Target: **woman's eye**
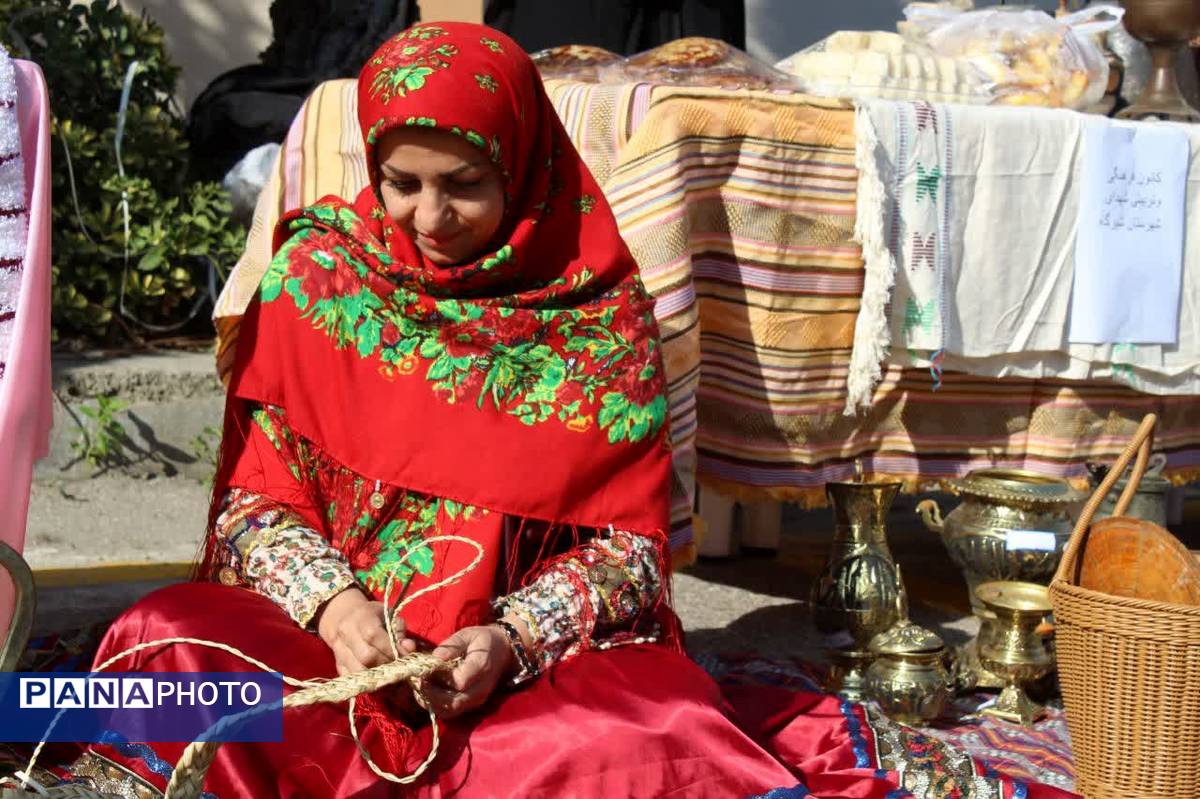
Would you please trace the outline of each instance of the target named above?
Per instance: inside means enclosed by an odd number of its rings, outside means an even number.
[[[455,180],[455,186],[461,189],[471,189],[479,186],[483,182],[481,178],[474,178],[476,179],[464,180]]]
[[[389,183],[393,189],[402,193],[410,193],[419,190],[419,185],[416,181],[406,180],[390,180]]]

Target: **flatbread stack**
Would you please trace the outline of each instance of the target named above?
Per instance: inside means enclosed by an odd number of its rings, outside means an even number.
[[[543,78],[573,79],[591,82],[599,80],[601,67],[621,62],[624,57],[603,48],[589,45],[565,45],[542,50],[530,56]]]
[[[626,80],[730,89],[752,89],[759,90],[790,86],[791,82],[786,74],[780,72],[722,41],[704,37],[689,37],[673,41],[627,59],[624,66],[624,76]]]

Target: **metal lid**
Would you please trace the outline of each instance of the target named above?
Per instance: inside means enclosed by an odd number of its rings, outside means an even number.
[[[1168,478],[1157,475],[1145,474],[1139,482],[1137,493],[1165,493],[1174,486]],[[1114,501],[1128,484],[1128,477],[1122,477],[1115,484],[1109,495]]]
[[[984,469],[974,471],[954,483],[954,489],[959,494],[979,497],[997,502],[1023,505],[1080,503],[1086,499],[1086,494],[1071,487],[1069,483],[1062,479],[1014,469]]]
[[[944,642],[938,635],[927,629],[915,624],[906,618],[901,618],[889,629],[877,635],[871,640],[869,648],[873,653],[883,655],[892,655],[935,652],[944,648]]]

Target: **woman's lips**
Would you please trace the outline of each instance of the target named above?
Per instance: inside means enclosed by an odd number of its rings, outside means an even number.
[[[457,234],[446,236],[437,237],[422,233],[418,233],[418,241],[432,248],[438,249],[442,248],[457,238]]]

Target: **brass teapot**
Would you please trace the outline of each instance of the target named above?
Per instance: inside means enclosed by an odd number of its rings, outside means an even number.
[[[916,508],[927,527],[940,535],[951,558],[963,572],[973,612],[982,619],[992,617],[976,595],[976,588],[985,581],[1004,580],[1049,584],[1073,527],[1073,521],[1086,496],[1061,479],[1018,470],[986,469],[972,472],[954,484],[953,489],[964,501],[943,519],[936,501],[923,500]]]

